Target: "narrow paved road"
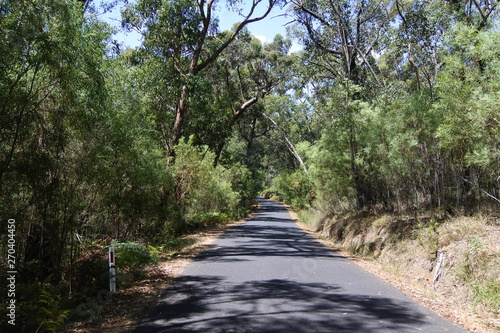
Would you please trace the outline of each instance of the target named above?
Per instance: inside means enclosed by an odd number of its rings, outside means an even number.
[[[260,199],[261,208],[250,220],[230,229],[190,264],[172,286],[165,291],[157,306],[151,309],[135,332],[304,332],[310,333],[323,332],[465,332],[444,319],[407,298],[402,293],[317,241],[296,225],[282,204]]]

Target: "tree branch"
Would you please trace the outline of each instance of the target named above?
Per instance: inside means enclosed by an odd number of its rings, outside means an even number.
[[[462,180],[471,185],[475,187],[492,199],[500,203],[500,199],[497,198],[484,190],[477,185],[473,183],[465,178],[457,174],[457,177],[461,178]]]
[[[287,146],[289,151],[294,157],[297,161],[303,170],[306,175],[308,176],[308,170],[305,164],[300,156],[297,152],[294,146],[290,141],[287,136],[284,130],[279,126],[275,120],[265,113],[261,111],[261,114],[273,124],[273,126],[281,132],[284,140]]]
[[[259,21],[263,19],[268,16],[275,4],[277,0],[269,0],[268,8],[264,14],[255,18],[251,18],[256,8],[261,1],[262,0],[258,0],[253,2],[252,6],[248,14],[242,22],[237,26],[235,30],[227,40],[221,45],[206,59],[200,64],[195,66],[192,73],[195,74],[205,68],[218,58],[218,57],[231,43],[237,36],[240,31],[248,24]]]

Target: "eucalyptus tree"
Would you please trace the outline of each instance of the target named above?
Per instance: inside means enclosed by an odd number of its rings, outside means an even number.
[[[299,28],[306,32],[302,34],[302,41],[305,46],[306,63],[317,68],[322,83],[317,84],[316,95],[319,102],[318,106],[324,109],[334,123],[333,131],[338,131],[339,138],[348,146],[338,145],[334,148],[342,155],[341,149],[348,149],[350,174],[355,189],[357,206],[361,208],[371,199],[367,189],[365,177],[357,162],[359,149],[356,115],[359,101],[366,100],[374,93],[373,89],[383,87],[384,83],[376,66],[374,56],[381,51],[381,36],[389,25],[386,1],[352,0],[328,1],[317,0],[313,1],[293,0],[294,19]]]
[[[428,91],[432,99],[437,76],[444,63],[442,58],[443,48],[443,35],[450,25],[450,20],[442,3],[434,1],[406,1],[398,0],[390,8],[393,22],[392,29],[393,34],[389,37],[388,48],[382,58],[385,66],[392,69],[390,73],[395,75],[387,79],[407,81],[406,87],[407,91]]]
[[[445,64],[444,59],[448,46],[445,42],[445,35],[456,24],[463,24],[472,27],[478,31],[491,27],[498,13],[498,2],[489,0],[481,1],[456,0],[440,1],[412,0],[396,0],[388,8],[391,21],[391,32],[386,40],[388,46],[381,58],[386,73],[391,73],[387,80],[411,81],[404,87],[410,92],[419,91],[428,93],[430,98],[434,98],[436,80],[441,70]]]
[[[237,125],[241,128],[240,121],[244,113],[254,110],[261,110],[260,112],[252,112],[252,122],[250,126],[254,126],[257,121],[263,121],[261,113],[264,106],[262,102],[265,97],[277,93],[280,87],[293,75],[284,70],[290,66],[292,58],[288,53],[290,48],[291,42],[278,34],[272,43],[262,44],[257,38],[251,37],[247,30],[241,38],[226,50],[221,56],[214,69],[221,74],[218,95],[223,96],[230,114],[230,118],[226,126],[230,129]],[[225,144],[225,137],[221,137],[215,150],[218,158]],[[248,138],[253,138],[254,132],[250,131]]]
[[[242,19],[229,34],[220,34],[218,30],[218,21],[216,17],[217,6],[222,7],[222,2],[215,0],[184,0],[178,1],[140,0],[124,12],[124,25],[130,28],[135,29],[144,35],[144,49],[148,56],[155,58],[159,65],[154,68],[164,74],[161,84],[168,86],[164,93],[175,97],[160,103],[161,113],[172,113],[173,117],[166,117],[165,121],[173,124],[163,125],[166,138],[165,143],[168,155],[174,155],[174,147],[179,141],[183,133],[189,112],[191,99],[197,88],[197,82],[201,74],[215,62],[220,56],[235,40],[244,27],[254,22],[265,19],[274,7],[280,4],[281,0],[254,0],[247,6],[243,6],[240,1],[227,1],[227,6],[241,15]]]
[[[497,82],[495,54],[491,48],[497,35],[499,4],[495,1],[442,1],[408,0],[386,1],[300,1],[293,1],[297,33],[305,45],[304,60],[312,78],[309,85],[313,92],[308,96],[314,111],[313,116],[324,130],[321,139],[313,145],[306,161],[319,193],[324,193],[323,197],[356,197],[358,206],[379,202],[389,209],[417,211],[431,207],[446,208],[452,206],[469,209],[479,207],[479,195],[487,195],[493,202],[497,195],[493,180],[496,176],[493,165],[499,161],[493,142],[498,142],[497,119],[491,115],[497,111],[493,89]]]
[[[324,61],[316,62],[312,56],[309,64],[319,66],[329,78],[340,81],[345,78],[355,84],[360,84],[362,79],[370,75],[373,79],[375,84],[379,85],[383,84],[372,65],[373,54],[380,51],[380,37],[388,25],[386,9],[383,1],[355,0],[325,1],[305,1],[293,0],[294,21],[307,32],[302,40],[308,52]]]

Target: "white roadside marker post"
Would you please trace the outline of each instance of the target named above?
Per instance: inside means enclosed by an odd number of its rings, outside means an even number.
[[[109,265],[110,285],[110,292],[112,293],[116,292],[116,282],[115,263],[115,255],[114,248],[110,246],[108,255],[109,261]]]

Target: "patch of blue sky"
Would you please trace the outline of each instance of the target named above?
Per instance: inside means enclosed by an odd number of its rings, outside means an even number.
[[[126,47],[135,48],[141,45],[142,41],[142,35],[135,31],[124,31],[121,27],[121,11],[127,1],[105,0],[95,0],[94,5],[100,18],[112,26],[116,31],[113,38]],[[275,7],[267,17],[260,21],[250,23],[247,27],[251,33],[263,43],[268,43],[273,41],[274,37],[278,34],[283,36],[287,36],[287,26],[291,21],[291,17],[286,15],[286,8]],[[221,1],[215,9],[215,15],[219,21],[219,30],[223,31],[232,29],[235,23],[241,22],[249,9],[249,1],[241,1],[244,5],[240,7],[240,12],[232,8],[228,8],[225,1]],[[261,15],[265,12],[267,1],[263,1],[258,7],[253,16]],[[300,51],[303,48],[294,41],[291,48],[290,52]],[[104,12],[103,5],[108,5],[115,2],[114,7],[109,11]],[[129,0],[128,3],[134,3]]]

